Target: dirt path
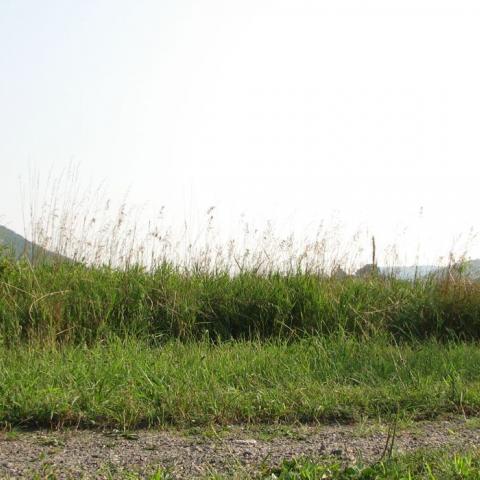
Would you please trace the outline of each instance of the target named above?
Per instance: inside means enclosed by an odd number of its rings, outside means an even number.
[[[263,465],[276,465],[285,459],[302,456],[314,458],[334,456],[342,460],[351,462],[356,460],[373,461],[379,459],[385,446],[386,436],[385,428],[371,424],[360,426],[333,426],[267,427],[252,429],[233,427],[220,432],[208,431],[199,434],[171,432],[139,431],[129,435],[118,432],[67,431],[57,432],[44,431],[0,433],[0,478],[32,478],[32,472],[39,472],[46,477],[48,473],[55,472],[58,478],[120,478],[123,471],[134,471],[146,475],[160,466],[170,468],[176,479],[200,477],[213,472],[228,474],[234,472],[254,473]],[[396,452],[406,452],[421,448],[434,448],[443,447],[466,448],[480,445],[480,419],[454,420],[419,423],[401,430],[396,437],[395,448]]]

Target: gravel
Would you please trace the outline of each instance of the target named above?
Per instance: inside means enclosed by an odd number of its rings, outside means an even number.
[[[266,466],[276,466],[284,460],[304,456],[314,459],[333,457],[345,463],[360,461],[371,462],[381,458],[387,438],[386,428],[373,424],[358,426],[269,426],[259,427],[233,426],[216,431],[207,429],[197,434],[187,431],[136,431],[132,433],[78,430],[18,432],[0,432],[0,479],[32,478],[34,472],[46,476],[53,471],[58,479],[88,478],[119,478],[124,472],[137,472],[142,479],[160,467],[169,469],[174,478],[182,479],[202,477],[215,472],[226,475],[237,473],[254,474]],[[480,419],[450,419],[441,421],[417,423],[399,431],[395,439],[395,452],[407,452],[422,448],[436,448],[447,447],[464,449],[480,445]]]

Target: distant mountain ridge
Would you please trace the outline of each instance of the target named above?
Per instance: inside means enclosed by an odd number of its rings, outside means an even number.
[[[442,267],[431,265],[419,265],[417,266],[414,265],[410,266],[388,267],[379,267],[380,272],[385,275],[390,275],[396,278],[409,280],[410,279],[424,277],[437,272],[442,269]]]
[[[441,276],[449,273],[460,275],[471,280],[480,280],[480,259],[474,259],[454,264],[449,267],[443,267],[431,265],[425,265],[402,267],[379,267],[380,273],[387,275],[391,275],[397,278],[410,280],[416,278],[422,278],[430,275],[437,276]]]

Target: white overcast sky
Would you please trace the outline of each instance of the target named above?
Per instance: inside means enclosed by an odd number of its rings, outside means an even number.
[[[446,253],[458,235],[480,230],[479,201],[480,119],[480,5],[477,0],[150,0],[0,0],[0,223],[23,232],[20,185],[34,171],[60,171],[72,162],[80,166],[82,182],[105,182],[113,197],[121,198],[128,189],[130,202],[168,208],[175,222],[202,215],[209,206],[217,206],[217,222],[233,233],[240,214],[254,222],[273,221],[278,228],[301,236],[307,226],[334,217],[349,228],[364,227],[375,233],[379,245],[395,242],[404,253],[416,251],[419,243],[425,258]],[[480,247],[474,243],[470,254],[480,256]]]

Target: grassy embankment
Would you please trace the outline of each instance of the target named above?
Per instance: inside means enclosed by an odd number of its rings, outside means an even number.
[[[251,272],[232,277],[225,273],[185,272],[166,265],[150,273],[138,267],[120,270],[67,263],[31,267],[28,263],[3,260],[0,267],[0,423],[10,425],[58,425],[111,426],[125,428],[160,425],[201,425],[206,423],[355,420],[364,417],[387,417],[396,412],[411,418],[424,418],[447,412],[480,413],[480,284],[459,280],[409,282],[377,278],[320,278],[312,274],[281,274],[258,275]]]

